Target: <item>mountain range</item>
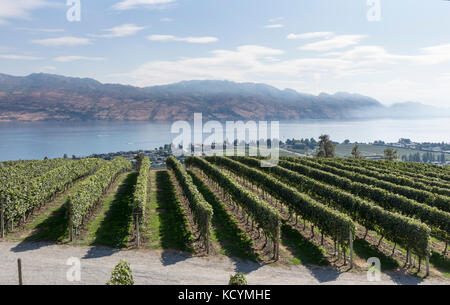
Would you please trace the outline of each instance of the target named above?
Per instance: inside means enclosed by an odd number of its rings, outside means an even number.
[[[413,102],[401,103],[386,107],[375,99],[357,94],[341,92],[330,95],[325,93],[315,95],[300,93],[290,89],[281,90],[265,84],[210,80],[204,81],[196,80],[143,88],[117,84],[104,84],[89,78],[76,78],[50,74],[39,73],[22,77],[0,74],[0,121],[22,121],[67,120],[75,121],[94,120],[166,121],[181,120],[193,120],[193,112],[202,112],[205,120],[288,120],[311,119],[336,119],[397,117],[450,116],[450,110],[436,108]]]

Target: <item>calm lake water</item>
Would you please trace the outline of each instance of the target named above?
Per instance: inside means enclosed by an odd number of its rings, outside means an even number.
[[[143,149],[148,150],[165,144],[169,144],[176,135],[170,132],[171,123],[129,122],[37,122],[35,123],[0,123],[0,160],[35,159],[61,157],[65,154],[80,156],[85,156],[95,153],[102,153]],[[382,140],[388,142],[395,142],[400,138],[409,138],[414,141],[423,142],[450,142],[450,118],[441,118],[437,119],[401,120],[384,119],[380,120],[351,120],[347,121],[315,120],[308,120],[292,122],[280,122],[280,139],[313,137],[317,139],[322,134],[329,134],[332,140],[341,142],[346,139],[361,142],[372,142],[376,140]]]

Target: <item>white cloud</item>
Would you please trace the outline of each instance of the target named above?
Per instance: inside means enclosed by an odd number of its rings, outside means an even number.
[[[382,47],[378,46],[358,46],[350,50],[343,52],[335,52],[324,54],[328,56],[338,57],[345,60],[362,63],[366,65],[381,64],[394,64],[419,65],[435,65],[450,61],[450,44],[444,44],[420,49],[420,54],[416,55],[405,55],[391,54]]]
[[[52,33],[58,33],[66,31],[63,29],[53,29],[47,28],[49,29],[43,28],[33,28],[19,27],[21,28],[16,28],[17,30],[21,30],[37,32]]]
[[[207,57],[191,58],[184,58],[173,61],[152,61],[145,64],[133,71],[124,75],[114,75],[117,76],[125,76],[136,80],[137,85],[146,85],[165,84],[177,81],[195,79],[225,79],[237,81],[261,81],[270,78],[276,79],[279,74],[282,77],[292,73],[292,68],[284,62],[273,61],[272,58],[283,54],[284,51],[256,45],[239,46],[236,50],[216,50],[211,52],[211,56]]]
[[[281,28],[285,26],[282,24],[270,24],[265,26],[263,27],[265,28],[270,29],[277,28]]]
[[[147,37],[147,38],[152,41],[160,41],[165,42],[174,41],[192,43],[198,43],[202,44],[209,43],[217,42],[219,38],[213,37],[207,37],[209,36],[203,37],[179,37],[171,35],[151,35]]]
[[[29,56],[20,55],[12,54],[0,54],[0,59],[17,60],[38,60],[42,59],[41,57]]]
[[[418,56],[421,63],[424,64],[438,64],[442,62],[447,61],[450,59],[450,44],[444,44],[440,45],[424,48],[421,49],[424,54],[422,56]]]
[[[41,0],[0,0],[0,23],[6,23],[8,19],[14,19],[21,18],[21,19],[30,17],[30,13],[32,10],[40,8],[48,5],[47,1]]]
[[[144,86],[170,83],[184,80],[199,79],[224,79],[243,82],[247,81],[268,83],[282,87],[292,87],[298,90],[305,90],[305,84],[317,82],[317,76],[321,75],[321,84],[330,79],[330,84],[336,84],[347,81],[352,82],[355,76],[368,75],[372,77],[386,73],[390,73],[394,70],[407,69],[409,65],[413,68],[422,65],[434,65],[446,62],[450,63],[450,52],[445,52],[450,46],[443,45],[420,49],[417,55],[402,55],[390,53],[381,46],[357,46],[348,51],[329,53],[319,57],[302,57],[291,59],[283,58],[285,51],[256,45],[245,45],[232,50],[213,50],[210,56],[177,59],[172,61],[151,61],[126,74],[114,75],[116,77],[127,77],[133,79],[135,85]],[[403,87],[410,84],[402,83]],[[449,76],[445,74],[443,78]]]
[[[59,57],[55,57],[53,60],[57,62],[63,62],[63,63],[76,61],[80,60],[93,61],[102,61],[106,59],[107,58],[101,57],[96,57],[78,56],[61,56]]]
[[[323,38],[328,38],[334,35],[334,33],[332,32],[309,32],[311,33],[295,34],[292,33],[286,36],[287,39],[304,39]]]
[[[275,17],[277,18],[272,18],[268,20],[270,23],[278,22],[284,20],[284,17]]]
[[[171,22],[174,20],[172,18],[164,17],[165,18],[160,18],[160,21],[163,22]]]
[[[175,2],[175,0],[124,0],[120,2],[119,2],[112,6],[113,9],[120,10],[124,10],[135,9],[139,7],[151,7],[149,8],[156,7],[162,5],[169,4]]]
[[[52,38],[48,39],[32,40],[31,43],[39,44],[45,46],[53,47],[60,46],[64,46],[68,47],[73,46],[87,45],[92,43],[92,39],[74,37],[66,36],[67,37]]]
[[[300,50],[315,51],[326,51],[334,49],[338,49],[347,47],[359,44],[360,41],[366,37],[366,35],[339,35],[334,37],[316,42],[310,43],[299,47]]]
[[[108,29],[102,30],[109,33],[105,34],[99,35],[92,35],[90,36],[97,37],[110,38],[123,37],[130,36],[134,35],[145,28],[145,27],[138,26],[134,24],[125,24],[118,26]]]

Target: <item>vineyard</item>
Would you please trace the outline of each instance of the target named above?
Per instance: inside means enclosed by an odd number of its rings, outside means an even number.
[[[268,264],[297,264],[330,266],[341,271],[367,268],[365,262],[370,257],[379,257],[383,270],[393,270],[424,275],[450,277],[450,260],[448,250],[450,238],[450,168],[410,163],[348,159],[336,159],[281,157],[277,166],[261,167],[265,159],[248,157],[186,157],[183,163],[172,156],[166,159],[167,170],[152,170],[149,157],[139,157],[135,165],[121,157],[108,161],[97,159],[68,160],[62,159],[35,161],[12,161],[0,163],[1,240],[46,241],[77,245],[104,245],[116,248],[138,248],[179,250],[200,256],[226,255]]]

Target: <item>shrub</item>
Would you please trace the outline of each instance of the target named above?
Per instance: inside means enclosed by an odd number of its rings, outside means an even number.
[[[111,274],[111,278],[107,283],[107,285],[134,285],[134,282],[131,268],[128,262],[121,260],[115,267],[112,272]]]
[[[247,285],[247,280],[245,274],[241,273],[238,273],[234,275],[230,275],[229,285]]]

